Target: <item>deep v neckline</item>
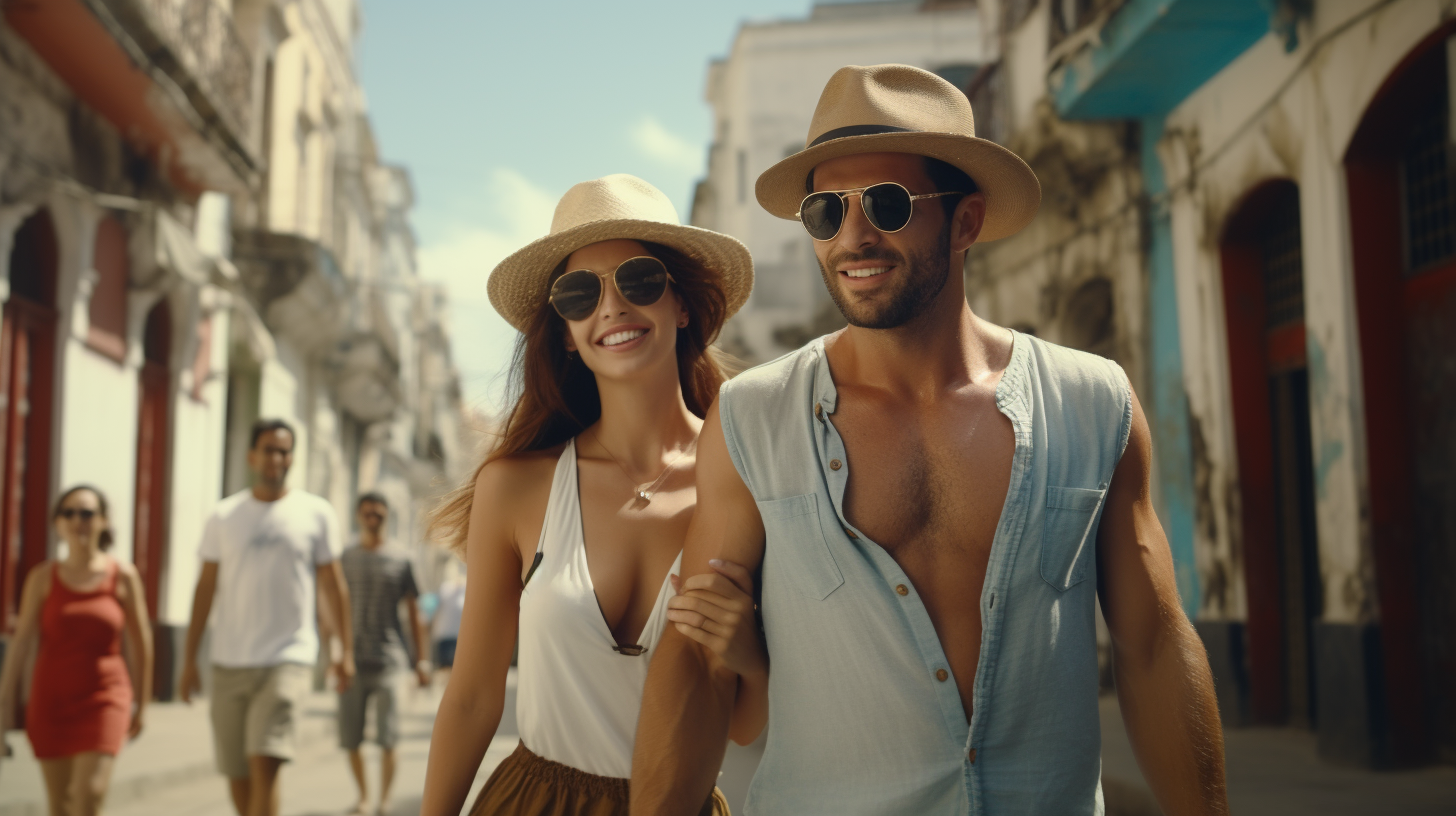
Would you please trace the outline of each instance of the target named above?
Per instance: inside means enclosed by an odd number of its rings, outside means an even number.
[[[647,647],[640,642],[660,613],[664,598],[663,588],[667,583],[681,553],[674,560],[660,583],[655,602],[634,641],[625,644],[618,641],[607,619],[596,590],[595,581],[592,575],[585,540],[585,526],[580,491],[580,473],[574,437],[565,453],[571,457],[571,475],[573,483],[570,493],[575,503],[575,517],[577,524],[577,540],[586,587],[594,602],[597,612],[595,619],[600,625],[601,631],[613,645],[613,649],[624,655],[635,656],[645,654]]]

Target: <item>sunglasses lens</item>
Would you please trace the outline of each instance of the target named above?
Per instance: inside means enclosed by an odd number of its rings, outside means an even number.
[[[563,319],[574,321],[581,320],[589,316],[600,301],[601,289],[601,280],[594,273],[584,270],[576,270],[565,274],[556,280],[551,289],[550,302]]]
[[[867,218],[876,229],[885,232],[895,232],[905,227],[910,220],[913,203],[907,190],[899,185],[891,183],[884,183],[868,187],[862,194],[863,205]]]
[[[800,219],[808,233],[815,239],[823,241],[833,238],[839,230],[844,217],[843,201],[838,195],[831,193],[818,193],[808,196],[801,204]]]
[[[666,289],[668,274],[666,267],[659,259],[645,256],[629,259],[621,264],[615,272],[616,285],[625,300],[637,306],[648,306],[659,301]]]

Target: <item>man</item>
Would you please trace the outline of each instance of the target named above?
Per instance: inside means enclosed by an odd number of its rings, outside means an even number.
[[[347,753],[360,796],[352,813],[365,814],[368,799],[364,763],[360,749],[364,736],[367,704],[373,697],[376,715],[376,740],[381,749],[380,814],[388,813],[396,759],[395,748],[399,733],[396,692],[400,671],[409,663],[399,613],[400,603],[405,605],[417,658],[413,664],[419,687],[428,687],[431,669],[420,644],[428,644],[418,603],[418,590],[408,555],[387,544],[384,532],[389,510],[386,498],[372,491],[359,497],[356,510],[360,533],[357,543],[344,551],[341,561],[353,614],[354,657],[358,672],[353,683],[339,694],[339,739]]]
[[[682,558],[683,576],[709,573],[709,558],[733,561],[760,571],[761,615],[770,662],[770,735],[744,809],[751,814],[1101,814],[1095,604],[1099,597],[1111,635],[1119,702],[1136,753],[1162,809],[1172,815],[1226,813],[1220,727],[1205,652],[1179,605],[1171,556],[1148,491],[1152,454],[1148,422],[1117,364],[999,328],[971,313],[960,269],[969,246],[1019,231],[1034,215],[1041,193],[1032,171],[1012,152],[975,137],[971,110],[961,91],[927,71],[891,65],[843,68],[829,80],[813,119],[806,148],[763,173],[755,188],[759,202],[775,216],[799,217],[811,235],[828,291],[850,326],[727,383],[706,418],[699,445],[697,506]],[[718,772],[738,679],[678,625],[660,643],[647,683],[633,766],[632,811],[645,814],[691,813]]]
[[[309,691],[319,646],[314,620],[316,587],[333,619],[341,622],[343,649],[332,667],[339,689],[347,689],[355,673],[348,593],[337,561],[341,538],[337,516],[325,499],[285,486],[296,438],[291,426],[280,419],[264,419],[253,425],[247,463],[255,478],[253,487],[224,499],[206,522],[199,551],[203,567],[196,587],[179,688],[186,703],[201,687],[196,657],[208,618],[216,604],[211,639],[211,711],[217,767],[228,778],[231,798],[240,816],[275,816],[279,811],[278,770],[293,757],[298,708]]]

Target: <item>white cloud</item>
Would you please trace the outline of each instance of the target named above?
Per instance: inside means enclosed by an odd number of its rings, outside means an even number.
[[[633,143],[641,153],[656,160],[668,168],[688,174],[696,174],[702,171],[705,161],[705,150],[702,145],[695,144],[670,131],[654,118],[649,116],[642,119],[632,129],[630,135]]]
[[[513,170],[498,167],[491,175],[484,190],[486,200],[498,203],[488,223],[443,229],[443,238],[422,243],[417,256],[423,278],[444,284],[451,298],[451,320],[455,361],[461,372],[467,404],[493,414],[504,408],[506,375],[518,333],[498,315],[490,305],[486,294],[486,281],[491,270],[509,254],[548,233],[557,197]]]

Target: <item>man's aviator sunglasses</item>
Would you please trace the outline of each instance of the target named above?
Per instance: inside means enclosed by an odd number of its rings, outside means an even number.
[[[671,277],[662,261],[652,256],[637,256],[623,261],[612,272],[601,274],[585,269],[574,270],[559,276],[551,286],[549,301],[562,318],[569,321],[583,320],[591,315],[601,301],[604,291],[604,279],[610,277],[622,298],[635,306],[644,307],[654,304],[661,298]]]
[[[861,188],[811,193],[802,200],[797,216],[811,237],[819,241],[829,241],[837,235],[844,222],[849,196],[859,194],[863,211],[869,223],[883,233],[896,233],[908,225],[914,210],[913,202],[922,199],[964,194],[960,192],[940,192],[913,196],[906,187],[894,182],[884,182]]]

